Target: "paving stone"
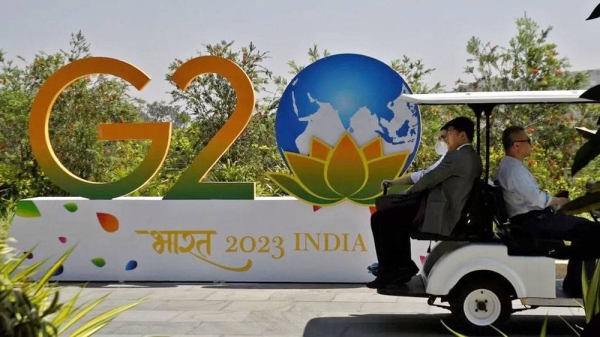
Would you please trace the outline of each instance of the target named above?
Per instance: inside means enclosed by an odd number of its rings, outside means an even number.
[[[104,328],[100,332],[104,334],[114,334],[118,335],[123,334],[128,335],[126,334],[157,335],[187,334],[189,333],[200,325],[200,323],[182,322],[161,322],[157,323],[149,322],[123,322],[121,321],[117,322],[113,321]]]
[[[165,322],[170,320],[181,313],[177,311],[149,310],[127,310],[116,317],[113,321],[144,322]]]
[[[282,291],[278,291],[272,295],[270,299],[276,301],[282,301],[305,302],[327,302],[332,300],[337,295],[333,292],[321,291],[299,292]]]
[[[416,303],[399,303],[363,303],[360,312],[365,313],[387,313],[424,314],[428,313],[430,307],[428,304]]]
[[[215,293],[215,291],[194,291],[187,289],[178,289],[170,291],[161,291],[152,293],[148,295],[149,298],[159,300],[203,300],[207,298]]]
[[[358,302],[362,303],[369,302],[384,302],[395,303],[399,301],[399,298],[394,296],[383,296],[376,293],[337,293],[333,299],[334,302]]]
[[[213,334],[236,335],[261,335],[265,333],[271,325],[268,323],[227,323],[209,322],[202,323],[197,327],[193,328],[188,334]]]
[[[315,313],[308,312],[294,311],[253,311],[245,318],[245,322],[275,323],[305,323],[315,317]]]
[[[264,301],[269,299],[276,291],[252,290],[241,290],[237,291],[225,290],[217,290],[205,298],[207,300],[230,300],[253,301],[253,300],[260,301]]]
[[[229,312],[218,311],[216,312],[203,311],[186,311],[184,312],[180,312],[169,320],[172,322],[239,322],[237,323],[244,322],[248,318],[251,313],[242,311],[236,312],[227,311]]]
[[[289,310],[294,306],[294,302],[286,301],[233,301],[227,306],[221,310],[228,311],[285,311]]]
[[[146,288],[142,289],[138,288],[125,289],[117,288],[93,288],[83,293],[86,294],[80,297],[83,299],[88,300],[93,299],[91,300],[97,299],[105,295],[109,296],[105,299],[133,300],[140,299],[150,296],[155,290]]]
[[[161,310],[167,310],[190,311],[207,311],[212,312],[219,311],[228,306],[232,302],[228,301],[214,301],[192,300],[172,300],[168,301],[164,301],[158,308]],[[239,311],[246,311],[244,310],[236,310]]]
[[[296,302],[290,310],[291,311],[313,312],[317,313],[322,312],[332,311],[339,312],[359,312],[362,305],[362,303],[340,302]]]
[[[153,288],[152,284],[123,286],[119,284],[92,287],[83,291],[87,302],[111,291],[115,292],[87,316],[92,317],[111,308],[130,303],[137,298],[148,296],[150,300],[123,313],[94,336],[103,337],[134,337],[167,336],[171,337],[262,336],[281,337],[384,336],[451,336],[439,320],[447,321],[451,316],[448,310],[427,305],[425,298],[382,296],[362,285],[308,284],[188,284],[172,286],[166,283]],[[585,321],[582,308],[540,308],[512,314],[510,325],[505,330],[510,337],[527,336],[538,336],[544,318],[549,314],[549,337],[572,335],[568,327],[557,315],[562,315],[570,324],[581,324]],[[74,295],[80,288],[71,285],[61,296],[62,300]],[[516,309],[522,307],[518,300],[512,303]]]
[[[132,303],[132,302],[136,300],[124,300],[110,299],[106,299],[100,303],[94,310],[107,310]],[[159,308],[164,302],[153,300],[147,300],[137,305],[129,310],[153,310]]]

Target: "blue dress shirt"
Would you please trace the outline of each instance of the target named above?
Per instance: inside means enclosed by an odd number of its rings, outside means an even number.
[[[540,190],[538,183],[531,173],[521,160],[515,158],[510,156],[505,156],[502,160],[498,168],[496,175],[496,179],[499,183],[502,189],[507,211],[510,217],[536,210],[541,210],[549,207],[552,197],[549,193]]]

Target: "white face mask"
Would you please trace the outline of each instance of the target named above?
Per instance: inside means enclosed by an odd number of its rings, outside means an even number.
[[[448,150],[448,147],[446,143],[440,140],[439,139],[435,145],[435,150],[438,155],[442,156],[446,154]]]

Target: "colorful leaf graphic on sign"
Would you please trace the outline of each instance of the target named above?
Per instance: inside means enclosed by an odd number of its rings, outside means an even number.
[[[20,217],[29,218],[41,217],[41,214],[38,209],[34,202],[30,200],[22,200],[18,202],[16,211],[16,215]]]
[[[116,232],[119,228],[119,223],[118,219],[114,216],[110,214],[106,213],[97,213],[97,217],[100,224],[105,231],[110,232]]]

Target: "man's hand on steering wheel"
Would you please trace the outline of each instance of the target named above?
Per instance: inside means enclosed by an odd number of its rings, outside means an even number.
[[[383,180],[381,183],[381,189],[384,190],[387,188],[389,188],[394,185],[394,180]]]

